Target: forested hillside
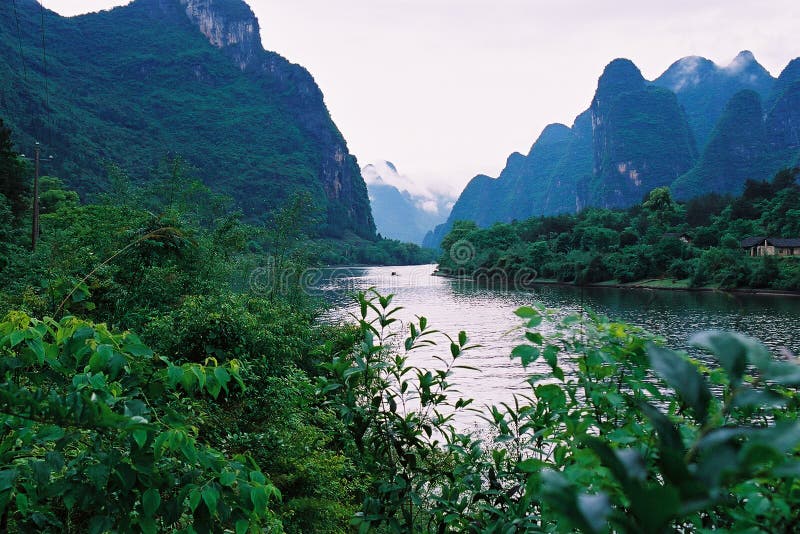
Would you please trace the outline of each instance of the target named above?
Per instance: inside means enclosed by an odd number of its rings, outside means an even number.
[[[34,141],[42,142],[44,154],[55,156],[44,172],[60,177],[84,196],[109,190],[109,163],[125,169],[135,181],[144,181],[164,157],[178,155],[196,168],[196,174],[215,191],[232,196],[249,220],[263,220],[297,192],[308,192],[324,214],[321,233],[337,238],[349,233],[374,239],[375,233],[365,185],[354,157],[328,114],[321,92],[308,71],[261,47],[258,21],[243,0],[136,0],[126,7],[67,19],[41,8],[34,0],[0,2],[0,116],[15,130],[18,150],[31,153]]]

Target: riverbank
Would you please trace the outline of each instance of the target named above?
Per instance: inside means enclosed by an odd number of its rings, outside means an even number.
[[[689,279],[679,280],[666,278],[662,279],[649,279],[626,283],[621,283],[614,280],[590,284],[578,285],[571,282],[565,282],[554,279],[546,279],[538,278],[533,281],[527,282],[525,286],[550,285],[580,288],[580,287],[626,289],[675,291],[696,292],[718,292],[736,294],[767,295],[790,297],[800,297],[800,291],[754,288],[743,288],[727,289],[710,286],[690,287]],[[437,269],[431,275],[461,281],[479,283],[471,277],[464,275],[454,275],[443,273]]]

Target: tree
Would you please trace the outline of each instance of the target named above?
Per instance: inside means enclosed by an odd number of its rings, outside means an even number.
[[[647,198],[643,203],[643,207],[650,213],[650,218],[657,224],[664,226],[676,211],[677,207],[670,194],[668,187],[660,187],[651,191]]]
[[[28,166],[13,149],[13,145],[11,137],[11,130],[5,126],[0,117],[0,193],[8,199],[13,215],[18,218],[27,208],[30,185],[26,179]]]

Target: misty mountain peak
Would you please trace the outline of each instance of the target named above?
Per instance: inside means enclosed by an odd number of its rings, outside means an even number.
[[[740,65],[752,63],[756,62],[755,56],[750,50],[744,50],[739,52],[735,58],[731,62],[728,67],[735,65]]]
[[[699,85],[710,75],[714,73],[718,68],[712,61],[700,56],[687,56],[673,63],[655,83],[668,88],[674,92],[679,93]]]

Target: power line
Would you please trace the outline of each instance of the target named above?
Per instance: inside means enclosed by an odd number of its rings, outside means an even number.
[[[27,84],[27,67],[24,55],[21,34],[21,29],[17,7],[17,0],[13,0],[13,7],[16,24],[20,58],[23,66],[24,78]]]
[[[49,90],[47,66],[46,39],[45,24],[45,7],[40,2],[41,14],[41,25],[42,47],[43,77],[44,77],[45,105],[47,115],[48,129],[48,145],[52,145],[52,133],[53,127],[49,98]]]

